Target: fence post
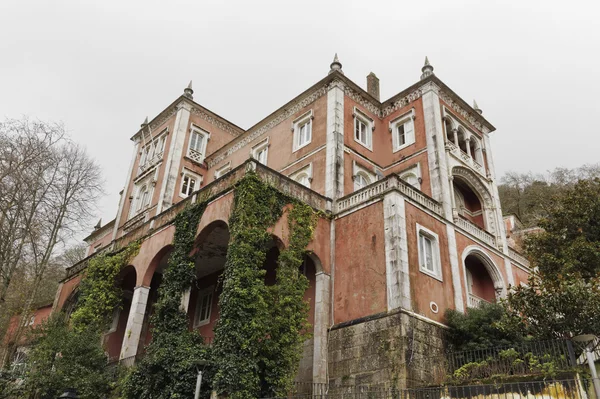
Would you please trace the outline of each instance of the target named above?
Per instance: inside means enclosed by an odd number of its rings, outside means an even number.
[[[569,359],[571,367],[575,367],[577,366],[575,353],[572,342],[571,340],[566,340],[567,348],[569,356]]]

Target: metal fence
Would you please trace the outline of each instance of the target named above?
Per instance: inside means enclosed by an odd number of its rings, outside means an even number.
[[[475,380],[484,380],[497,376],[543,375],[548,376],[554,375],[558,372],[571,370],[577,366],[577,354],[570,340],[552,340],[521,343],[516,345],[493,347],[477,350],[458,352],[451,352],[443,355],[421,359],[423,365],[431,367],[431,380],[428,381],[428,385],[441,384],[448,382],[462,383]]]
[[[305,392],[297,391],[285,397],[277,398],[262,398],[266,399],[589,399],[594,395],[591,380],[584,380],[573,378],[558,380],[539,380],[524,382],[513,382],[494,384],[447,386],[428,388],[400,389],[389,387],[365,386],[343,386],[326,388],[326,384],[307,384],[296,387],[300,389],[305,388]]]

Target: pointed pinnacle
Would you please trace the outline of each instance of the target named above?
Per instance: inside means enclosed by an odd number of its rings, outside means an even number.
[[[338,55],[336,51],[333,62],[335,63],[339,63]]]
[[[149,124],[148,123],[148,117],[147,115],[143,123],[145,125]]]
[[[188,89],[192,89],[192,81],[191,79],[187,87]]]
[[[429,66],[430,64],[427,56],[426,56],[424,64],[425,66]]]
[[[478,104],[477,105],[476,100],[473,100],[473,109],[479,109]]]

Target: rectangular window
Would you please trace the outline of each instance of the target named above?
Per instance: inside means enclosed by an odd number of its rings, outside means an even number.
[[[292,130],[294,134],[293,141],[293,151],[296,151],[301,148],[311,143],[312,137],[312,124],[313,114],[312,110],[311,110],[301,116],[297,119],[293,121],[292,126]]]
[[[404,115],[391,122],[390,123],[390,132],[392,132],[393,150],[395,152],[412,144],[415,142],[414,125],[413,121],[412,112],[408,115]]]
[[[372,149],[372,145],[373,121],[364,114],[355,107],[354,114],[354,139],[359,143],[367,148],[371,150]]]
[[[198,190],[202,180],[202,177],[188,171],[185,168],[184,170],[181,183],[180,196],[185,198],[190,195],[195,191]]]
[[[268,139],[267,139],[252,149],[252,154],[253,158],[264,165],[267,165],[268,151]]]
[[[199,292],[197,301],[196,306],[194,322],[194,328],[204,325],[209,324],[210,320],[212,303],[213,293],[213,287]]]
[[[419,266],[421,271],[437,279],[441,280],[442,276],[440,260],[439,240],[437,234],[434,233],[417,224],[419,261]]]
[[[199,129],[193,128],[190,137],[188,152],[187,156],[194,161],[201,163],[204,161],[207,143],[209,137],[209,133]]]

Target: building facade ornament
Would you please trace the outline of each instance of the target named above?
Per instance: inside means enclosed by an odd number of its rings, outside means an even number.
[[[231,147],[207,161],[209,167],[213,167],[221,162],[226,158],[244,147],[265,133],[286,120],[327,93],[328,87],[324,85],[305,97],[299,100],[293,105],[267,120],[257,127],[241,140],[236,143]]]
[[[191,107],[191,113],[197,116],[220,129],[236,137],[241,134],[239,130],[235,129],[230,125],[221,121],[218,119],[210,115],[202,109],[195,107]]]
[[[447,94],[443,90],[439,90],[439,98],[443,101],[451,108],[460,115],[474,127],[478,130],[483,133],[489,133],[489,129],[477,120],[475,116],[470,112],[465,110],[458,104]]]

